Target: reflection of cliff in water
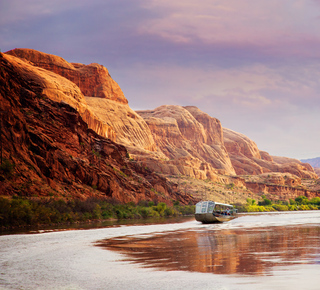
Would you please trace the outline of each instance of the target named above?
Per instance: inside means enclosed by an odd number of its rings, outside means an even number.
[[[110,250],[119,251],[127,256],[126,261],[142,264],[146,267],[153,267],[165,270],[180,270],[202,272],[210,272],[218,274],[233,274],[272,275],[273,266],[288,266],[302,263],[309,264],[316,264],[315,257],[320,255],[320,226],[293,226],[289,227],[274,227],[255,229],[250,229],[210,231],[188,231],[148,236],[114,238],[103,241],[97,244]]]

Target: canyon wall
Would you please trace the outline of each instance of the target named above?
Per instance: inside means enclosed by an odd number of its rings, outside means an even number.
[[[264,174],[277,172],[294,174],[298,178],[318,178],[312,167],[295,159],[271,156],[266,152],[260,150],[254,142],[244,135],[222,127],[220,121],[212,117],[193,106],[184,106],[164,105],[153,110],[133,111],[119,86],[111,77],[107,69],[103,66],[95,63],[87,65],[76,63],[70,63],[60,57],[29,49],[15,49],[2,55],[2,61],[7,63],[15,72],[22,79],[31,87],[35,97],[59,103],[62,107],[67,105],[79,112],[82,120],[97,134],[126,147],[131,166],[142,175],[147,174],[151,180],[159,180],[159,185],[155,182],[149,186],[158,187],[157,191],[162,192],[168,197],[168,193],[173,189],[172,185],[166,185],[155,172],[167,175],[184,175],[203,180],[207,179],[218,182],[224,183],[236,176],[244,176],[248,175],[259,176]],[[248,183],[248,188],[255,192],[274,191],[271,187],[263,188],[260,181]],[[277,184],[283,186],[290,187],[294,184]],[[54,117],[45,113],[44,116]],[[120,199],[120,192],[116,199]]]
[[[197,107],[191,107],[171,106],[165,105],[152,110],[136,111],[146,122],[149,126],[159,150],[165,155],[166,159],[161,162],[161,170],[168,174],[181,174],[191,176],[195,178],[217,180],[217,174],[223,174],[234,175],[235,173],[230,161],[222,140],[222,129],[219,121],[202,112]]]
[[[243,134],[238,133],[226,128],[223,128],[224,143],[230,157],[233,166],[237,175],[256,175],[264,173],[273,172],[291,173],[296,175],[301,178],[312,178],[317,179],[318,177],[310,164],[302,162],[296,159],[281,157],[271,156],[266,152],[260,151],[255,143]]]
[[[6,52],[6,55],[12,55],[18,57],[22,60],[26,61],[36,67],[39,67],[63,77],[73,83],[81,92],[81,103],[85,105],[93,114],[89,114],[88,111],[80,112],[90,127],[99,134],[125,146],[139,147],[145,150],[154,151],[156,147],[150,130],[141,117],[137,114],[129,107],[128,102],[119,86],[111,77],[107,69],[103,66],[95,63],[87,65],[76,63],[70,63],[60,57],[30,49],[16,49]],[[64,100],[69,104],[74,106],[74,100]],[[61,77],[57,82],[61,83]]]
[[[85,106],[84,98],[78,87],[71,82],[51,72],[31,65],[12,56],[0,53],[0,103],[2,158],[3,163],[0,169],[0,189],[1,195],[14,196],[25,196],[29,198],[47,197],[68,199],[77,198],[84,199],[90,197],[107,198],[121,202],[137,202],[141,200],[163,201],[171,205],[173,199],[184,203],[194,202],[191,196],[183,196],[175,190],[176,186],[157,174],[140,166],[136,163],[129,160],[126,148],[98,134],[90,129],[78,111],[81,106]]]

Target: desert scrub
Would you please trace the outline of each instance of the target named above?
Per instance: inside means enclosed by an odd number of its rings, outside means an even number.
[[[137,204],[131,203],[121,204],[107,200],[92,198],[85,200],[81,200],[77,199],[69,201],[61,199],[37,200],[20,197],[14,197],[11,199],[0,197],[0,228],[22,227],[49,224],[58,224],[78,222],[84,222],[90,220],[113,219],[137,219],[155,217],[168,217],[194,214],[194,205],[180,205],[177,201],[175,206],[169,206],[164,203],[158,203],[151,201],[142,201]]]
[[[257,206],[255,203],[255,200],[248,198],[246,205],[240,205],[236,206],[239,212],[257,212],[280,211],[287,211],[308,210],[320,210],[320,198],[318,197],[313,198],[310,200],[304,196],[298,196],[295,200],[289,199],[289,201],[272,201],[265,198],[265,196],[261,196],[263,197],[263,201],[259,201]]]

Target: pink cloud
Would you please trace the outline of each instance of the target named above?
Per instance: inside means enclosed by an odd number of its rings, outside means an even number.
[[[256,46],[269,52],[284,53],[301,54],[313,54],[319,56],[319,49],[315,46],[320,44],[320,37],[318,32],[320,28],[319,15],[317,7],[309,1],[275,0],[265,1],[246,0],[242,1],[235,0],[221,1],[205,0],[200,3],[190,0],[180,2],[166,1],[149,1],[145,2],[145,8],[155,12],[158,11],[158,16],[148,20],[139,27],[139,33],[144,34],[154,35],[174,43],[192,44],[200,41],[205,44],[218,44],[238,46]],[[306,42],[316,44],[306,49]]]

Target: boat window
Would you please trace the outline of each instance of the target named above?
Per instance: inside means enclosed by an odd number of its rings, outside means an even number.
[[[214,208],[214,203],[212,202],[210,202],[208,206],[208,213],[212,213]]]
[[[207,202],[203,202],[202,205],[201,213],[202,211],[202,213],[206,213],[207,211]]]
[[[196,213],[201,213],[201,211],[202,203],[197,203],[196,206]]]

